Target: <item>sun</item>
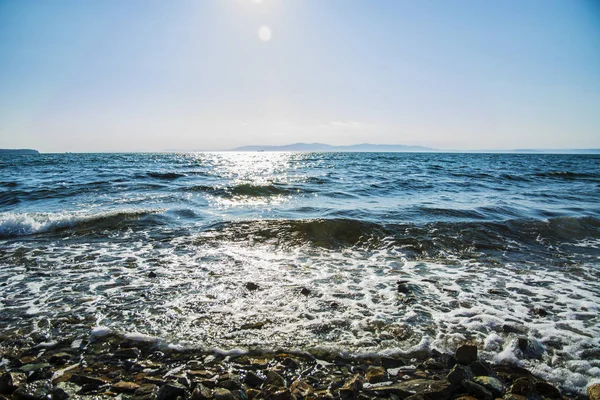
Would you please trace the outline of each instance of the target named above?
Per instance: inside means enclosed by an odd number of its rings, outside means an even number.
[[[271,30],[268,26],[262,25],[258,31],[258,35],[261,41],[267,42],[271,40],[272,34]]]

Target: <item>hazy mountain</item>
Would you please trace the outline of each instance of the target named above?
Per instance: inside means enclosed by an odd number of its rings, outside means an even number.
[[[0,154],[38,154],[40,153],[36,150],[30,149],[0,149]]]
[[[379,144],[368,144],[368,143],[343,146],[336,146],[320,143],[297,143],[293,144],[278,146],[266,146],[256,145],[244,146],[232,149],[231,151],[298,151],[335,152],[427,152],[436,151],[436,149],[420,146],[395,145]]]

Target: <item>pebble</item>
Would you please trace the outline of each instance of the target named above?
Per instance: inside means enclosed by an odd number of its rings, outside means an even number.
[[[477,361],[478,354],[477,351],[477,347],[473,345],[463,345],[458,348],[455,353],[454,357],[458,363],[465,365],[469,365],[473,362]]]
[[[587,388],[587,393],[590,400],[600,400],[600,384],[593,384]]]

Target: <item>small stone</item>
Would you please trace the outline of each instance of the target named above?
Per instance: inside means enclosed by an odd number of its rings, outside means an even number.
[[[524,337],[518,339],[517,347],[521,352],[522,358],[529,359],[541,359],[542,356],[545,350],[543,345],[535,339],[531,338],[522,338]]]
[[[245,285],[246,289],[250,291],[254,291],[260,288],[259,287],[257,284],[256,284],[252,282],[247,282]]]
[[[286,386],[285,381],[283,377],[273,370],[269,370],[266,377],[265,382],[267,385],[271,385],[277,387],[284,387]]]
[[[522,377],[513,381],[513,383],[509,391],[513,394],[528,396],[530,394],[535,393],[535,385],[531,378],[527,377]]]
[[[307,288],[303,287],[300,292],[300,294],[304,295],[305,296],[311,295],[310,294],[311,292],[312,291]]]
[[[143,384],[134,392],[133,399],[136,400],[155,400],[158,390],[158,386],[151,384]]]
[[[148,275],[149,278],[156,278],[157,276],[157,274],[153,271],[151,271]]]
[[[470,394],[478,399],[483,400],[493,400],[494,398],[491,392],[481,385],[471,381],[466,380],[462,382],[463,388]]]
[[[590,400],[600,400],[600,384],[593,384],[587,388],[587,393],[589,397]]]
[[[208,388],[202,384],[198,384],[192,393],[191,398],[191,400],[209,400],[213,398],[212,391]]]
[[[60,352],[52,355],[49,359],[50,363],[55,364],[62,365],[66,363],[71,357],[70,353]]]
[[[397,368],[401,367],[405,365],[404,361],[398,358],[389,357],[384,355],[381,359],[382,366],[387,369]]]
[[[214,391],[214,399],[217,400],[235,400],[235,397],[230,390],[223,388],[216,388]]]
[[[270,394],[269,399],[276,400],[296,400],[295,396],[293,396],[289,390],[290,389],[280,389]]]
[[[382,367],[370,366],[367,371],[365,375],[367,381],[372,384],[386,381],[388,378],[386,370]]]
[[[491,367],[487,362],[483,361],[475,361],[469,365],[470,370],[472,371],[473,375],[478,376],[491,376],[493,375],[493,371]]]
[[[298,398],[305,398],[308,396],[312,395],[314,391],[314,388],[310,385],[304,381],[300,380],[296,380],[291,384],[290,388],[290,392],[295,396]]]
[[[347,399],[354,399],[362,389],[363,385],[362,379],[359,375],[355,375],[344,383],[344,384],[339,390],[339,395],[342,400]]]
[[[476,383],[481,385],[491,392],[495,397],[500,397],[505,393],[505,388],[503,384],[497,378],[485,376],[477,376],[472,380]]]
[[[25,374],[20,372],[6,372],[0,376],[0,394],[11,394],[19,387],[25,384],[27,379]]]
[[[219,381],[219,386],[230,390],[231,391],[235,391],[241,389],[242,385],[238,377],[232,378],[234,377],[227,379],[226,379],[220,382]]]
[[[52,397],[53,388],[51,383],[48,379],[43,381],[37,381],[29,383],[19,387],[13,392],[12,397],[16,399],[30,400],[45,399]]]
[[[301,364],[296,360],[290,357],[285,357],[281,362],[283,365],[293,370],[300,368]]]
[[[263,382],[263,378],[262,378],[254,372],[253,371],[249,371],[244,378],[244,383],[252,387],[259,387]]]
[[[544,381],[539,381],[534,384],[537,392],[546,398],[551,399],[561,399],[562,397],[560,391],[556,387],[549,383]]]
[[[249,400],[252,400],[258,397],[261,393],[261,391],[253,388],[250,388],[246,390],[246,396],[247,396]]]
[[[458,364],[457,363],[447,375],[447,380],[451,383],[455,385],[459,385],[465,380],[472,380],[473,374],[470,369],[462,365]]]
[[[91,377],[84,375],[75,374],[71,376],[70,381],[81,386],[86,387],[86,389],[90,391],[95,390],[107,384],[107,381],[97,378]]]
[[[133,382],[121,381],[111,386],[111,390],[114,392],[119,393],[133,393],[141,386]]]
[[[141,353],[139,349],[135,348],[122,348],[120,349],[119,349],[114,352],[114,356],[118,358],[133,359],[137,359],[140,355]]]
[[[178,383],[167,383],[160,388],[157,395],[156,400],[174,400],[181,396],[182,398],[186,398],[187,389],[182,385]]]
[[[468,365],[473,362],[477,360],[477,347],[473,345],[463,345],[458,348],[455,353],[454,357],[459,364]]]
[[[510,393],[508,393],[503,396],[502,400],[528,400],[528,398],[524,396]]]

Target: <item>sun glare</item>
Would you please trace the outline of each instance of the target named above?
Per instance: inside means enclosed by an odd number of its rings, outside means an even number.
[[[261,26],[259,30],[258,31],[258,35],[261,41],[267,42],[271,40],[272,34],[271,29],[267,26]]]

